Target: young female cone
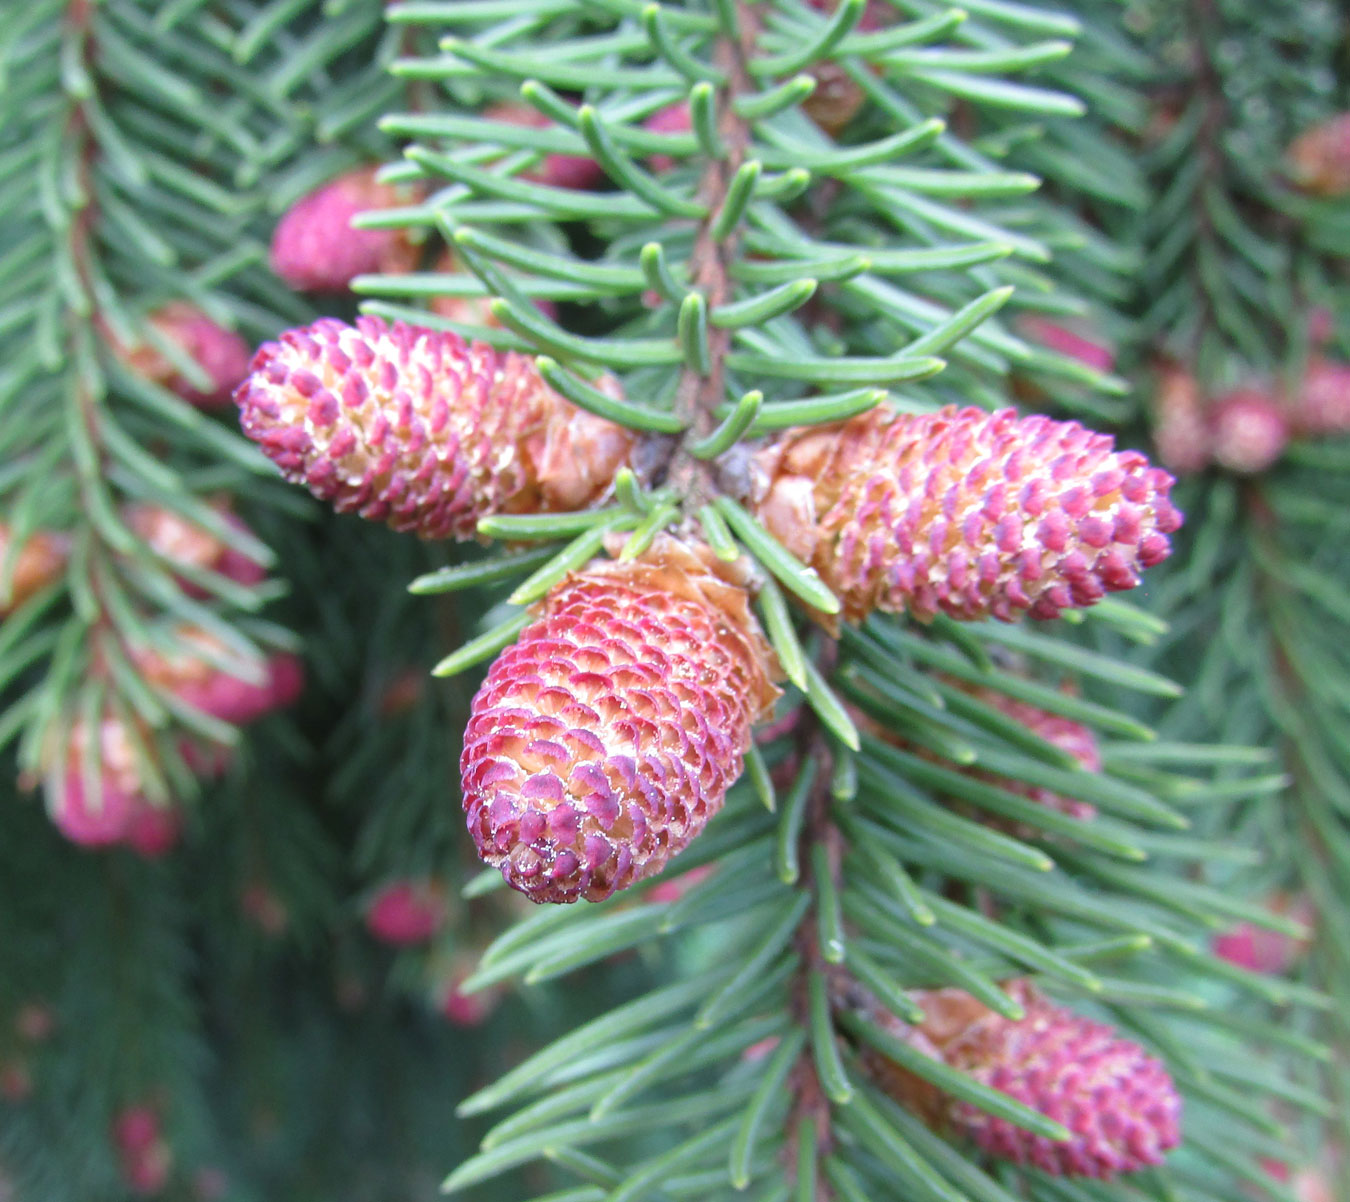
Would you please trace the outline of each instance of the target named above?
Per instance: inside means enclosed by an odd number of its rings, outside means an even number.
[[[925,1023],[913,1028],[891,1015],[884,1015],[885,1025],[927,1054],[1063,1124],[1072,1137],[1062,1142],[1035,1135],[966,1101],[956,1100],[879,1053],[868,1053],[868,1067],[883,1087],[934,1125],[959,1129],[992,1156],[1035,1166],[1051,1174],[1106,1179],[1161,1163],[1165,1153],[1179,1143],[1181,1102],[1173,1081],[1162,1064],[1110,1028],[1050,1002],[1027,981],[1006,982],[1004,989],[1025,1008],[1025,1017],[1013,1021],[996,1013],[966,993],[952,988],[911,993],[926,1015]]]
[[[579,510],[597,502],[609,487],[617,470],[628,462],[637,440],[630,430],[579,409],[548,387],[529,358],[513,352],[502,354],[482,342],[467,344],[455,334],[360,316],[353,327],[328,318],[263,345],[254,357],[250,374],[236,393],[243,428],[293,483],[300,483],[342,512],[351,511],[427,538],[474,538],[478,520],[490,514]]]
[[[941,613],[960,619],[1054,617],[1066,608],[1091,605],[1110,591],[1136,587],[1141,570],[1166,558],[1181,517],[1168,498],[1173,478],[1134,451],[1115,451],[1111,439],[1075,423],[965,407],[912,416],[879,407],[840,424],[789,430],[757,455],[756,511],[762,523],[790,549],[814,568],[841,600],[845,619],[858,622],[875,609],[909,613],[923,621]]]
[[[538,607],[536,619],[494,663],[473,703],[461,761],[465,814],[482,859],[500,869],[508,884],[538,902],[597,901],[657,872],[701,831],[740,772],[752,725],[773,704],[776,663],[751,613],[743,583],[710,554],[663,535],[641,558],[631,561],[596,561],[559,584]]]

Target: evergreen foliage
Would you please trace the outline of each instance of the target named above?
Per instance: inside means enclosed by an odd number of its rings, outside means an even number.
[[[905,1198],[928,1202],[1308,1201],[1299,1172],[1331,1174],[1347,1141],[1350,864],[1346,551],[1338,537],[1350,443],[1298,417],[1312,367],[1350,359],[1347,205],[1300,180],[1288,146],[1350,103],[1350,22],[1331,5],[1281,0],[811,0],[30,0],[0,28],[0,591],[4,838],[0,840],[0,1200],[98,1202],[152,1194],[185,1199],[521,1198],[568,1202]],[[476,682],[552,589],[595,558],[653,556],[667,530],[743,564],[784,691],[720,809],[663,870],[595,904],[530,906],[476,861],[458,800],[460,751]],[[1207,459],[1177,466],[1184,528],[1138,590],[1040,622],[851,611],[762,504],[767,445],[785,429],[1012,405],[1104,430],[1170,464],[1168,382],[1188,387]],[[625,434],[626,462],[596,504],[482,516],[478,549],[419,539],[327,511],[284,482],[239,427],[172,305],[206,319],[214,348],[358,314],[464,335],[530,358],[544,387]],[[1161,1163],[1102,1182],[1000,1160],[969,1115],[992,1115],[1005,1148],[1068,1146],[1092,1122],[1031,1104],[1052,1091],[946,1062],[916,1033],[951,990],[1001,1024],[1022,1019],[1028,982],[1075,1015],[1075,1039],[1102,1022],[1169,1074],[1181,1096],[1181,1142]],[[338,235],[352,256],[383,246],[346,292],[300,294],[275,273],[269,245],[284,213],[334,179],[381,164],[379,200]],[[1242,388],[1268,399],[1283,432],[1267,469],[1243,471],[1213,450],[1226,400]],[[167,857],[139,855],[124,828],[87,838],[124,795],[185,831]],[[190,667],[268,698],[246,716],[192,703],[180,680]],[[1278,939],[1285,964],[1246,963],[1214,941],[1237,928]],[[375,909],[393,895],[431,936],[382,947]],[[305,690],[283,713],[277,673],[290,652],[304,659]]]

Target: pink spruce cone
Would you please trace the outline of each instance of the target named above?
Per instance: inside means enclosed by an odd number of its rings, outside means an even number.
[[[252,373],[236,393],[243,428],[292,482],[301,483],[342,512],[352,511],[426,538],[474,538],[478,519],[491,514],[583,509],[602,497],[636,445],[631,431],[575,407],[547,386],[528,357],[499,353],[483,343],[466,344],[458,335],[362,317],[352,327],[328,318],[263,345],[254,358]]]
[[[596,561],[555,588],[536,610],[537,618],[495,662],[473,702],[461,760],[463,804],[481,859],[501,870],[508,884],[538,902],[599,901],[657,872],[701,831],[740,772],[752,727],[776,697],[770,651],[753,618],[742,583],[714,559],[663,535],[642,558],[630,562]]]
[[[140,796],[132,807],[121,841],[146,860],[159,859],[170,853],[177,845],[182,834],[184,814],[180,805],[157,805]]]
[[[476,954],[460,950],[446,961],[433,966],[430,978],[429,1000],[434,1010],[453,1026],[464,1028],[477,1027],[486,1022],[501,1001],[502,992],[500,988],[487,988],[468,993],[462,992],[462,985],[473,973],[477,960]]]
[[[1309,363],[1293,402],[1291,420],[1296,433],[1307,436],[1344,434],[1350,431],[1350,364],[1318,356]]]
[[[885,27],[895,20],[895,12],[882,0],[868,0],[861,18],[855,29],[859,32],[871,32]],[[806,0],[809,7],[824,13],[833,13],[839,5],[838,0]]]
[[[191,382],[157,349],[147,342],[128,348],[110,336],[109,341],[117,355],[134,371],[201,407],[210,407],[227,403],[234,389],[247,372],[250,358],[249,345],[239,334],[220,325],[195,306],[176,300],[149,315],[148,321],[160,335],[177,346],[202,369],[210,382],[204,389]]]
[[[1307,953],[1311,943],[1310,936],[1299,937],[1262,927],[1250,922],[1243,922],[1231,930],[1214,937],[1210,946],[1213,953],[1228,962],[1256,973],[1283,975]],[[1271,896],[1265,904],[1272,913],[1292,918],[1312,930],[1316,925],[1317,915],[1309,896],[1279,893]]]
[[[587,190],[595,187],[606,177],[599,163],[589,156],[548,153],[540,165],[522,174],[524,178],[559,188]],[[505,102],[490,106],[482,112],[482,117],[514,125],[535,128],[548,128],[554,125],[553,120],[527,103]]]
[[[33,1081],[30,1069],[24,1060],[18,1059],[10,1061],[0,1061],[0,1098],[12,1105],[21,1104],[29,1098],[33,1091]],[[8,1180],[0,1175],[0,1200],[13,1199],[13,1195],[7,1195],[4,1190]]]
[[[1199,472],[1209,465],[1213,448],[1211,433],[1198,381],[1190,372],[1178,366],[1170,365],[1159,369],[1153,404],[1153,439],[1160,461],[1170,470],[1183,474]]]
[[[284,934],[290,924],[289,910],[285,903],[266,881],[256,880],[245,885],[239,894],[239,906],[242,913],[265,935],[274,938]]]
[[[1287,154],[1293,181],[1305,191],[1323,197],[1339,197],[1350,193],[1350,112],[1339,114],[1304,132],[1289,147]]]
[[[46,795],[46,806],[52,821],[65,837],[73,843],[91,847],[104,847],[122,842],[135,813],[141,806],[151,804],[145,799],[132,735],[119,719],[107,714],[102,720],[97,734],[98,746],[99,792],[91,797],[86,789],[83,765],[86,747],[91,737],[85,724],[78,720],[72,728],[63,771],[57,770],[55,788],[49,783]]]
[[[182,650],[171,655],[149,647],[134,649],[133,655],[136,665],[147,681],[173,694],[190,706],[218,719],[243,726],[276,709],[291,704],[298,696],[303,686],[303,670],[296,656],[280,654],[269,657],[257,681],[232,676],[212,661],[227,650],[221,641],[201,628],[184,626],[178,629],[179,639],[187,646]]]
[[[953,678],[948,682],[995,709],[1047,742],[1072,756],[1088,772],[1100,772],[1102,765],[1100,749],[1092,729],[1070,719],[1017,700],[998,690],[971,685]],[[1097,810],[1091,803],[1056,793],[1051,790],[989,773],[977,772],[977,776],[1050,809],[1084,821],[1094,818]],[[1021,834],[1025,828],[1015,823],[1017,833]]]
[[[146,1104],[124,1108],[115,1116],[112,1128],[112,1140],[117,1153],[124,1183],[133,1193],[143,1196],[153,1196],[165,1190],[172,1172],[173,1162],[172,1152],[163,1136],[158,1114]]]
[[[1267,389],[1249,387],[1235,390],[1215,399],[1209,415],[1212,443],[1211,456],[1220,466],[1239,474],[1254,474],[1266,470],[1279,459],[1288,444],[1290,432],[1289,422],[1279,397]]]
[[[434,880],[396,880],[383,887],[372,899],[366,909],[365,922],[368,929],[375,937],[386,943],[401,946],[423,943],[431,939],[444,923],[447,914],[445,889]]]
[[[1161,1163],[1165,1153],[1180,1142],[1181,1099],[1164,1065],[1108,1027],[1053,1004],[1026,981],[1012,981],[1003,987],[1026,1008],[1023,1020],[1007,1020],[962,991],[947,989],[911,993],[926,1012],[926,1021],[915,1029],[888,1015],[884,1024],[927,1054],[1063,1124],[1073,1136],[1059,1143],[1030,1133],[967,1102],[953,1099],[879,1054],[869,1054],[868,1065],[885,1088],[936,1125],[947,1125],[966,1134],[989,1155],[1036,1167],[1055,1175],[1107,1179]]]
[[[237,583],[249,586],[260,584],[267,574],[263,565],[248,557],[174,510],[155,505],[138,503],[125,507],[124,519],[133,533],[159,555],[170,562],[212,571]],[[218,502],[213,505],[228,524],[237,530],[248,532],[246,525],[229,510],[228,502]],[[183,581],[183,590],[196,597],[204,595],[201,590]]]
[[[292,288],[303,291],[342,292],[357,275],[376,272],[400,274],[413,269],[418,253],[403,231],[395,229],[354,229],[352,219],[364,212],[397,207],[416,198],[412,191],[376,181],[377,167],[366,167],[343,174],[301,198],[284,214],[274,231],[269,260],[273,271]]]
[[[1139,571],[1165,559],[1182,517],[1168,499],[1173,478],[1134,451],[1114,451],[1112,439],[1074,423],[956,406],[915,417],[880,407],[840,424],[789,430],[758,454],[757,514],[772,533],[815,570],[842,601],[844,619],[857,622],[876,609],[930,619],[939,612],[961,619],[1013,619],[1023,610],[1038,618],[1053,618],[1066,608],[1091,605],[1110,592],[1139,584]]]
[[[55,1031],[57,1022],[55,1014],[50,1006],[44,1001],[34,1001],[23,1004],[16,1013],[14,1023],[15,1030],[22,1039],[31,1043],[42,1043],[49,1039]]]

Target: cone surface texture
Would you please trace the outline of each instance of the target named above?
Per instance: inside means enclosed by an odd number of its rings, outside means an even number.
[[[1063,1143],[1030,1133],[967,1102],[947,1097],[890,1061],[872,1064],[883,1084],[907,1104],[966,1134],[989,1155],[1036,1167],[1055,1175],[1107,1179],[1162,1163],[1165,1152],[1179,1144],[1181,1101],[1165,1066],[1108,1027],[1052,1003],[1026,981],[1012,981],[1003,988],[1026,1009],[1022,1020],[1005,1019],[959,989],[918,991],[913,995],[928,1016],[924,1024],[912,1029],[892,1017],[890,1023],[912,1043],[956,1069],[1061,1123],[1073,1136]]]
[[[641,559],[629,562],[597,561],[557,586],[542,603],[537,618],[495,662],[473,703],[462,756],[463,800],[469,827],[484,861],[500,868],[508,884],[539,902],[597,901],[661,870],[669,859],[701,831],[740,772],[752,725],[777,695],[770,681],[770,653],[750,613],[745,590],[719,576],[685,546],[664,535]]]
[[[1135,587],[1142,569],[1162,561],[1171,551],[1167,535],[1180,526],[1180,515],[1168,499],[1172,478],[1135,451],[1114,451],[1112,440],[1076,423],[954,406],[916,417],[880,407],[841,424],[788,431],[758,455],[757,514],[770,531],[816,570],[841,600],[845,619],[856,622],[877,608],[927,620],[940,613],[959,619],[1013,619],[1022,612],[1049,619],[1067,608],[1092,605],[1110,591]]]
[[[428,538],[473,538],[479,518],[492,514],[583,509],[601,497],[633,448],[634,438],[628,430],[576,408],[545,385],[530,359],[514,353],[500,354],[484,343],[467,344],[455,334],[362,317],[352,326],[327,318],[261,346],[237,395],[243,429],[293,482],[302,484],[335,507]]]

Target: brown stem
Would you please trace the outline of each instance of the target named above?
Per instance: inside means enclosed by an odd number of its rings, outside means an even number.
[[[73,99],[67,116],[63,139],[76,149],[78,191],[84,200],[69,227],[69,253],[78,287],[94,317],[66,308],[66,328],[72,352],[81,340],[101,338],[93,280],[93,243],[98,214],[95,198],[94,168],[98,153],[84,101]],[[95,564],[91,564],[89,591],[100,607],[90,626],[91,672],[109,675],[102,647],[116,643],[124,658],[131,659],[134,651],[124,633],[111,618],[101,568],[115,565],[117,553],[99,533],[98,526],[90,521]],[[102,428],[104,417],[100,398],[90,390],[82,373],[74,370],[71,374],[71,400],[101,469],[93,480],[83,472],[76,472],[77,493],[84,513],[89,514],[101,506],[96,493],[106,476],[107,453]],[[94,0],[71,0],[66,16],[64,37],[77,45],[78,57],[87,71],[93,72],[92,28],[94,15]]]
[[[727,85],[718,92],[717,126],[727,154],[710,160],[695,193],[708,212],[699,229],[688,264],[693,287],[702,294],[710,310],[726,303],[731,295],[730,268],[738,256],[743,234],[739,227],[720,238],[714,236],[713,225],[727,197],[730,184],[745,161],[751,137],[750,125],[734,112],[730,103],[736,94],[752,92],[757,87],[747,67],[759,29],[759,17],[755,6],[739,2],[737,38],[721,37],[714,50],[714,64],[726,75]],[[724,362],[733,338],[730,330],[710,326],[708,337],[710,369],[706,376],[691,366],[684,367],[676,389],[675,412],[686,422],[689,439],[702,438],[717,425],[714,412],[724,395]],[[709,466],[677,447],[669,467],[668,481],[694,508],[712,499],[718,491]]]

